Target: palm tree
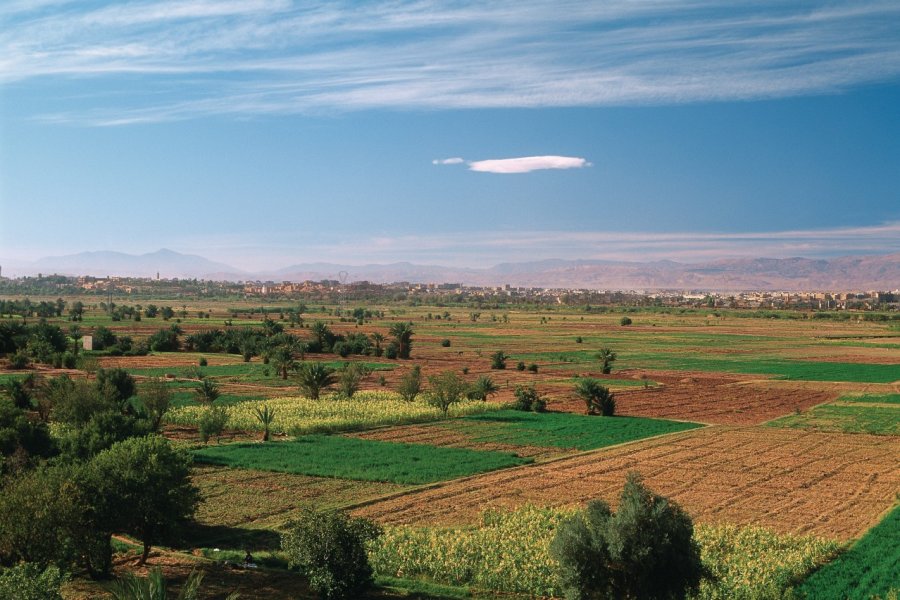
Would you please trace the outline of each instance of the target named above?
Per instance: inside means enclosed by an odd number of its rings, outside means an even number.
[[[480,376],[472,385],[467,395],[469,399],[485,401],[492,395],[498,392],[499,389],[489,376]]]
[[[220,394],[219,387],[215,382],[203,377],[195,390],[198,402],[211,405],[219,398]]]
[[[327,324],[322,321],[315,321],[311,327],[311,332],[315,338],[318,352],[327,352],[330,348],[330,343],[333,335]]]
[[[293,370],[297,368],[297,363],[294,357],[294,353],[291,347],[285,345],[277,347],[273,352],[270,359],[278,372],[280,372],[283,380],[287,379],[289,370]]]
[[[411,350],[411,340],[414,334],[412,322],[398,322],[391,325],[388,333],[395,338],[398,352],[399,359],[409,359]]]
[[[611,363],[615,361],[617,357],[615,352],[608,348],[603,348],[597,353],[596,357],[602,362],[602,374],[610,374],[611,370]]]
[[[615,400],[608,388],[602,385],[599,380],[592,378],[581,378],[577,383],[575,389],[576,394],[585,402],[587,409],[586,413],[590,415],[601,414],[604,416],[613,416],[615,411]]]
[[[313,363],[303,363],[298,370],[298,378],[300,389],[304,393],[311,399],[318,400],[321,391],[333,385],[336,381],[334,370],[323,363],[319,362]]]
[[[385,336],[378,332],[371,333],[371,337],[374,343],[374,352],[376,357],[380,357],[383,353],[382,344],[385,340]]]
[[[264,403],[261,410],[259,407],[254,407],[254,414],[263,426],[264,429],[262,441],[266,442],[270,440],[270,428],[274,420],[275,410],[270,408]]]

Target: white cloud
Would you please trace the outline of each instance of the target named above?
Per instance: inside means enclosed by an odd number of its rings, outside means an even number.
[[[86,77],[102,81],[94,101],[76,109],[61,103],[48,109],[57,121],[108,124],[180,120],[209,115],[256,115],[378,108],[434,109],[658,104],[784,97],[837,92],[857,85],[896,80],[900,73],[900,4],[894,0],[858,0],[828,3],[811,9],[807,3],[761,3],[756,0],[686,0],[682,2],[502,0],[486,3],[444,3],[433,0],[292,3],[287,0],[144,0],[104,6],[61,0],[14,1],[0,9],[0,84],[43,79],[58,86]],[[61,99],[72,94],[50,93]]]
[[[461,164],[465,162],[463,158],[457,157],[450,157],[452,158],[440,159],[436,159],[432,161],[432,164],[437,165],[450,165]]]
[[[592,166],[586,159],[577,157],[551,156],[536,156],[502,159],[495,159],[469,162],[470,170],[482,172],[506,174],[525,173],[537,170],[582,168]]]

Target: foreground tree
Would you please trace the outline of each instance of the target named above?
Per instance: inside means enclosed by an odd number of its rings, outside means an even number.
[[[567,600],[610,599],[668,600],[684,598],[688,592],[696,591],[702,578],[707,575],[700,558],[699,546],[693,539],[693,526],[690,517],[675,503],[650,491],[643,485],[639,474],[631,472],[627,476],[617,512],[613,513],[605,502],[598,500],[590,502],[585,511],[566,520],[559,527],[550,547],[551,554],[560,564],[562,582]]]
[[[302,364],[298,370],[297,376],[300,389],[307,397],[314,400],[318,400],[322,391],[328,388],[336,382],[335,370],[320,362],[310,363],[307,362]]]
[[[138,438],[132,438],[116,444],[98,455],[89,463],[86,478],[89,488],[99,504],[98,512],[110,518],[113,531],[120,531],[136,537],[143,542],[143,550],[139,564],[146,562],[152,546],[176,531],[182,522],[192,517],[199,501],[199,493],[190,480],[191,457],[186,451],[173,448],[165,438],[155,435]]]
[[[607,387],[603,386],[599,380],[592,378],[580,378],[576,384],[575,389],[576,394],[585,402],[587,414],[592,415],[600,414],[604,416],[614,416],[616,406],[614,396]]]
[[[450,406],[463,400],[466,394],[469,390],[469,386],[467,382],[453,371],[446,371],[436,376],[429,377],[429,389],[426,396],[428,403],[433,406],[439,408],[445,417],[447,416]]]
[[[337,600],[362,597],[372,584],[372,569],[368,561],[365,544],[382,533],[377,525],[366,519],[349,517],[346,513],[335,511],[319,511],[307,507],[299,519],[288,524],[288,530],[282,537],[281,544],[291,567],[299,567],[309,580],[311,588],[326,600]]]

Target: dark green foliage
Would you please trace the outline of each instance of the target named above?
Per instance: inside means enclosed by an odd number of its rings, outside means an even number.
[[[120,531],[134,536],[141,540],[144,546],[141,563],[145,561],[152,545],[158,543],[177,531],[180,524],[192,516],[199,501],[199,492],[190,482],[191,456],[182,450],[174,449],[165,438],[154,435],[125,440],[100,453],[89,463],[86,475],[87,486],[100,514],[113,516],[109,525],[113,531]]]
[[[451,405],[464,399],[469,390],[469,385],[464,379],[452,371],[445,371],[438,375],[429,377],[429,389],[426,396],[427,402],[431,405],[440,409],[446,417]]]
[[[689,591],[696,590],[706,572],[701,562],[699,547],[693,539],[693,527],[690,517],[675,503],[648,490],[636,472],[630,472],[627,477],[617,512],[613,514],[605,501],[590,501],[585,511],[563,522],[559,527],[551,545],[551,555],[561,563],[561,577],[567,598],[571,600],[592,599],[622,599],[629,598],[645,600],[684,598]]]
[[[537,373],[539,368],[537,364],[536,363],[532,363],[528,365],[527,370],[532,373]]]
[[[288,556],[290,566],[299,568],[309,580],[311,588],[326,600],[339,600],[347,598],[360,598],[372,585],[372,571],[366,552],[366,543],[382,535],[379,526],[366,519],[350,517],[346,513],[335,511],[319,511],[307,507],[299,519],[290,523],[287,531],[282,537],[282,549]]]
[[[524,371],[526,368],[525,362],[523,361],[519,361],[516,366],[517,371]]]
[[[17,470],[24,467],[34,459],[50,457],[56,453],[56,446],[45,423],[32,421],[24,411],[16,407],[8,400],[0,399],[0,476],[5,472]]]
[[[578,336],[574,339],[577,344],[581,344],[583,341],[583,340],[582,336]]]
[[[409,359],[412,346],[412,338],[414,334],[413,325],[411,322],[396,322],[391,325],[389,329],[389,333],[394,339],[394,343],[396,346],[397,357],[401,359]]]
[[[20,600],[63,600],[59,589],[66,578],[57,567],[53,566],[42,568],[32,563],[21,563],[13,567],[0,571],[0,598]]]
[[[632,324],[632,319],[626,316],[623,316],[620,320],[620,325],[623,326],[628,326]]]
[[[11,355],[9,359],[9,368],[17,370],[24,369],[28,367],[30,363],[30,358],[28,354],[24,351],[20,350]]]
[[[586,413],[592,415],[601,414],[604,416],[613,416],[615,412],[615,402],[614,395],[610,392],[608,388],[602,385],[599,380],[592,378],[580,378],[576,384],[575,388],[576,394],[586,403]]]
[[[176,324],[170,327],[161,329],[151,336],[147,341],[148,346],[152,351],[161,352],[173,352],[179,350],[181,345],[179,337],[181,330]]]
[[[204,367],[208,366],[208,361],[206,357],[201,356],[198,362],[199,367]]]
[[[111,330],[104,326],[98,326],[94,331],[92,335],[93,339],[93,349],[97,351],[101,351],[116,345],[118,341],[117,337]]]
[[[421,484],[447,480],[531,462],[509,453],[380,441],[331,435],[304,435],[293,440],[269,444],[251,443],[229,444],[205,447],[194,452],[196,461],[233,467],[366,481],[383,481],[407,484]]]
[[[79,501],[81,494],[72,481],[72,470],[69,466],[41,467],[4,480],[3,492],[0,496],[0,564],[13,565],[20,561],[35,563],[41,569],[49,565],[57,565],[66,569],[77,557],[73,527],[78,522],[84,505]]]
[[[502,350],[496,352],[491,355],[491,369],[502,370],[506,368],[506,361],[508,360],[509,356],[505,354]]]
[[[172,393],[169,387],[165,381],[159,378],[150,378],[140,384],[138,394],[138,399],[143,410],[149,420],[149,426],[152,431],[158,431],[163,417],[169,408],[172,402]]]
[[[421,366],[415,365],[411,371],[402,377],[397,391],[406,402],[412,402],[422,390]]]
[[[395,342],[391,342],[387,347],[384,352],[385,358],[390,359],[397,359],[399,354],[399,350],[397,345]]]
[[[297,371],[297,377],[300,389],[307,397],[314,400],[318,400],[322,391],[333,385],[337,380],[335,374],[335,370],[320,362],[308,363],[308,362],[300,365]]]
[[[533,385],[528,386],[517,386],[515,390],[515,400],[512,406],[515,410],[522,411],[546,412],[546,400],[538,393]]]
[[[446,338],[441,341],[441,346],[444,347],[450,347],[451,345],[451,340]]]
[[[846,552],[811,575],[797,590],[802,598],[828,600],[868,600],[874,597],[887,598],[890,591],[900,589],[900,542],[900,506],[893,509],[880,523],[870,530]]]
[[[3,390],[17,408],[24,409],[30,409],[32,405],[31,400],[31,392],[23,379],[10,379],[3,384]]]
[[[134,378],[125,370],[121,368],[105,369],[100,368],[97,373],[96,380],[98,389],[102,390],[106,390],[109,397],[120,404],[122,404],[136,393],[136,386]]]
[[[123,414],[116,410],[106,410],[93,413],[87,422],[78,427],[67,430],[60,435],[59,442],[60,451],[65,457],[83,460],[89,459],[117,443],[132,437],[145,435],[149,428],[148,422],[130,415]]]

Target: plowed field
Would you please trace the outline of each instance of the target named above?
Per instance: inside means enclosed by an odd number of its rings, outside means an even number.
[[[682,433],[539,464],[468,478],[384,500],[359,508],[355,513],[387,523],[432,524],[458,524],[471,522],[488,506],[514,507],[528,502],[559,507],[601,497],[614,505],[628,471],[639,470],[652,490],[679,503],[699,522],[726,522],[763,525],[784,533],[809,533],[846,540],[854,538],[873,525],[892,504],[900,488],[900,470],[896,459],[900,454],[900,439],[878,436],[817,433],[734,427],[719,427]]]

